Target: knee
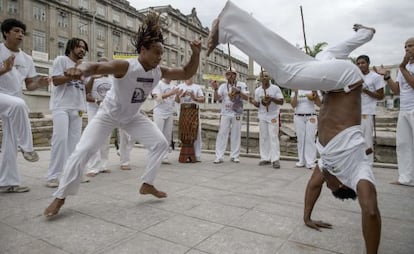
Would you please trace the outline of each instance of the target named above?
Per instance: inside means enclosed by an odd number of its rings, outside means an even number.
[[[380,217],[380,213],[378,207],[376,199],[375,200],[371,200],[364,202],[360,202],[361,207],[361,211],[364,215],[368,217],[368,218],[375,219]]]
[[[155,144],[156,148],[160,150],[168,150],[169,144],[165,137],[163,135],[161,138],[160,136]]]
[[[11,112],[27,112],[27,108],[26,104],[23,99],[19,98],[16,98],[14,102],[13,101],[13,105],[11,105]]]

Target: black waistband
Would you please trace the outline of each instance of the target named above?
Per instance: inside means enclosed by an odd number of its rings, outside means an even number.
[[[307,114],[299,114],[295,113],[296,116],[312,116],[317,115],[315,113]]]

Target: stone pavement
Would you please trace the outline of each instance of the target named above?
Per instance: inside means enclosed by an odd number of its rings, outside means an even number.
[[[179,164],[176,160],[179,152],[175,152],[169,157],[174,158],[173,165],[162,165],[155,185],[169,194],[166,200],[158,200],[152,197],[138,195],[139,180],[146,162],[146,150],[136,147],[131,154],[133,170],[127,172],[118,170],[118,158],[113,147],[110,153],[110,166],[112,173],[98,175],[88,183],[82,184],[79,194],[68,198],[58,217],[47,221],[42,214],[44,209],[52,200],[52,190],[44,186],[44,176],[47,170],[50,154],[48,150],[39,152],[41,160],[35,163],[26,162],[19,154],[20,170],[24,183],[31,187],[31,192],[19,194],[0,194],[0,253],[51,253],[55,254],[72,253],[77,254],[84,253],[207,254],[232,253],[236,254],[277,253],[318,253],[322,254],[337,253],[357,254],[364,253],[359,206],[357,201],[342,201],[335,199],[325,187],[315,209],[313,218],[331,222],[335,227],[318,232],[303,225],[302,216],[305,185],[311,174],[310,170],[294,167],[294,161],[281,160],[281,169],[257,166],[258,159],[242,157],[240,165],[229,162],[217,165],[213,164],[214,154],[203,153],[203,163],[191,164]],[[407,254],[414,252],[414,188],[390,185],[389,182],[396,179],[397,171],[393,169],[375,167],[374,171],[377,181],[379,205],[382,215],[382,235],[380,253]]]

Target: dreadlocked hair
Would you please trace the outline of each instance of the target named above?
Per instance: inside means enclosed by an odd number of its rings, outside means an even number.
[[[75,37],[67,41],[65,52],[65,55],[68,56],[69,56],[71,51],[75,49],[80,44],[78,43],[83,42],[85,46],[85,51],[88,51],[88,46],[85,40],[79,38],[75,38]]]
[[[165,42],[164,41],[161,29],[160,21],[160,17],[157,13],[153,12],[150,12],[145,18],[142,25],[139,28],[136,36],[135,39],[133,39],[132,43],[136,49],[137,53],[140,53],[142,45],[144,48],[149,49],[152,43],[156,43],[159,42],[163,44]]]

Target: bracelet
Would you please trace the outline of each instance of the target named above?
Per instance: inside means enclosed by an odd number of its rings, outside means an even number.
[[[386,81],[390,80],[391,77],[389,76],[384,76],[384,80]]]

